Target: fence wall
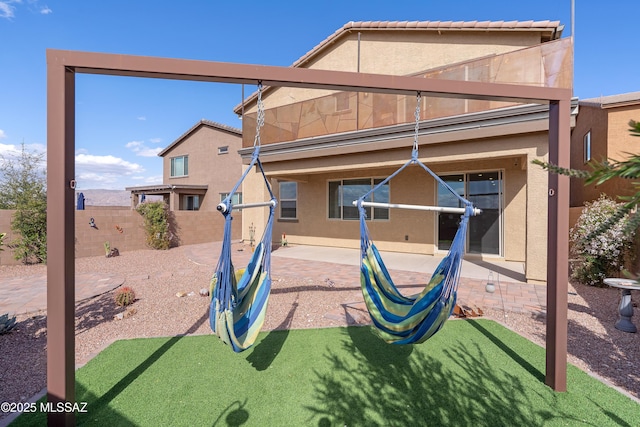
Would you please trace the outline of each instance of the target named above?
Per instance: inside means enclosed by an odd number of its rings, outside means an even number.
[[[140,214],[128,207],[106,207],[89,206],[84,210],[75,212],[75,244],[76,258],[105,255],[105,242],[109,242],[111,248],[117,248],[120,253],[147,248],[143,220]],[[189,211],[174,211],[172,215],[172,229],[176,236],[178,245],[187,245],[218,241],[222,239],[224,224],[224,218],[219,212]],[[4,251],[0,251],[0,265],[16,265],[22,262],[14,259],[13,252],[8,246],[17,236],[11,229],[11,219],[15,211],[9,210],[0,210],[0,233],[6,232],[8,236],[4,240]],[[238,217],[232,224],[232,239],[241,239],[241,218]],[[91,227],[90,221],[93,217],[95,227]]]

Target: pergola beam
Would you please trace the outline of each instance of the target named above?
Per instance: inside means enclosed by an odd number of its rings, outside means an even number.
[[[571,90],[544,87],[448,80],[255,65],[58,50],[47,50],[47,130],[48,206],[47,229],[48,237],[47,294],[47,385],[49,401],[75,402],[75,337],[74,333],[75,315],[74,217],[75,135],[75,73],[97,74],[196,81],[255,84],[259,82],[271,86],[294,87],[413,95],[418,92],[425,96],[550,104],[549,119],[549,159],[562,167],[569,167]],[[546,384],[556,391],[566,391],[567,328],[568,232],[569,181],[567,177],[550,175],[547,282],[548,289],[546,361]],[[75,418],[72,413],[49,413],[48,420],[51,425],[74,425]]]
[[[561,97],[560,92],[570,92],[565,89],[497,83],[488,84],[484,82],[430,79],[419,77],[399,76],[259,65],[152,57],[72,51],[47,50],[48,63],[56,62],[62,63],[79,73],[211,82],[242,84],[257,84],[262,81],[263,85],[321,89],[413,95],[420,91],[423,96],[546,104]]]

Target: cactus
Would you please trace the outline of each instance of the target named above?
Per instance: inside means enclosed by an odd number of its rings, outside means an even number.
[[[105,241],[104,243],[105,255],[107,257],[109,257],[110,251],[110,245],[109,241]]]
[[[132,304],[135,300],[135,293],[132,288],[126,286],[121,288],[116,291],[115,296],[115,301],[116,305],[120,307],[124,307]]]
[[[14,316],[10,319],[8,314],[3,314],[5,315],[0,316],[0,335],[10,332],[16,325],[16,317]]]

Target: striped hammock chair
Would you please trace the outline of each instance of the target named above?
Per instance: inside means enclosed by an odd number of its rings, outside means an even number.
[[[252,160],[242,176],[228,196],[218,205],[218,209],[225,217],[224,233],[220,258],[210,284],[210,293],[211,297],[209,315],[211,328],[216,335],[236,352],[244,351],[254,344],[263,325],[271,288],[271,278],[270,273],[272,230],[277,202],[259,159],[259,130],[264,120],[261,98],[261,85],[259,85],[258,98],[258,130]],[[235,270],[231,255],[232,210],[252,207],[270,206],[269,216],[262,237],[256,247],[246,268]],[[258,166],[270,195],[271,201],[248,204],[232,204],[233,196],[253,166]]]
[[[444,324],[455,306],[460,272],[465,249],[465,243],[468,223],[470,216],[480,213],[469,201],[462,197],[418,159],[418,147],[417,140],[418,128],[416,125],[416,135],[411,159],[391,175],[354,202],[359,212],[361,239],[361,286],[365,302],[377,334],[388,343],[399,344],[413,344],[423,342],[435,334]],[[367,214],[365,207],[388,207],[461,213],[461,220],[457,231],[453,239],[448,253],[439,264],[424,289],[416,295],[404,296],[393,282],[376,246],[371,240],[366,221]],[[463,208],[445,208],[429,206],[403,205],[370,202],[364,201],[411,164],[420,166],[462,203]],[[418,96],[418,106],[416,110],[416,120],[419,119],[420,94]]]

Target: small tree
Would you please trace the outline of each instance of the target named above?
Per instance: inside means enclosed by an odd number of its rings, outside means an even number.
[[[167,204],[162,201],[143,203],[137,206],[137,212],[141,214],[144,220],[144,226],[147,237],[147,243],[151,248],[163,250],[169,249],[171,241],[171,234],[169,228],[169,209]]]
[[[0,209],[12,209],[16,211],[12,219],[11,228],[20,236],[8,244],[14,251],[14,256],[25,263],[36,262],[46,262],[46,173],[43,167],[44,153],[28,151],[23,142],[20,153],[16,156],[0,155]]]

